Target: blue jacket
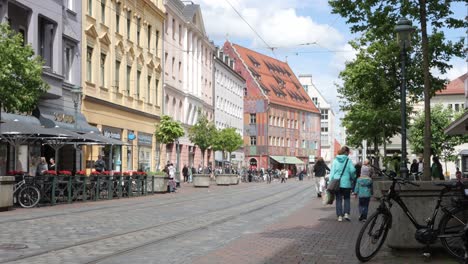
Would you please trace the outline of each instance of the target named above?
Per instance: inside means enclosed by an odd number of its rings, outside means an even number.
[[[368,177],[364,178],[358,178],[356,184],[354,192],[361,198],[367,197],[371,197],[373,193],[373,184],[372,179],[371,179]]]
[[[352,188],[352,181],[356,178],[355,174],[356,170],[351,160],[349,160],[344,171],[342,177],[341,175],[340,186],[342,188],[348,188],[348,189]],[[340,179],[341,172],[342,172],[345,164],[348,159],[348,155],[337,155],[332,164],[332,166],[330,174],[330,180],[335,179]]]

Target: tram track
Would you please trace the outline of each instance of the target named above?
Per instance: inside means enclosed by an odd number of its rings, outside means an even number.
[[[239,190],[232,190],[229,192],[219,192],[200,197],[192,197],[189,199],[175,198],[176,202],[171,199],[166,202],[161,203],[157,203],[153,200],[143,202],[136,205],[134,203],[113,205],[111,206],[107,206],[82,210],[63,212],[55,214],[43,215],[34,217],[20,218],[14,218],[2,221],[0,221],[0,225],[13,222],[16,223],[26,221],[37,220],[68,215],[74,215],[81,214],[103,210],[102,211],[109,214],[109,211],[104,211],[107,209],[118,209],[110,212],[121,211],[135,210],[173,205],[189,202],[196,200],[196,201],[208,199],[218,196],[223,195],[221,196],[232,195],[253,191],[262,190],[268,188],[272,185],[266,185],[261,188],[247,188]],[[125,202],[129,201],[126,198]]]
[[[262,196],[251,202],[245,202],[245,201],[224,207],[182,217],[175,220],[168,221],[137,229],[118,233],[105,235],[81,241],[68,245],[40,251],[33,253],[11,258],[4,260],[0,260],[0,263],[7,263],[19,261],[22,263],[32,263],[28,260],[35,258],[51,254],[56,255],[68,250],[75,252],[81,250],[88,252],[103,245],[107,245],[106,240],[109,244],[122,243],[121,241],[130,241],[124,237],[131,237],[140,240],[151,233],[162,236],[162,237],[155,239],[148,238],[147,240],[134,246],[117,249],[117,253],[115,252],[99,257],[86,263],[97,263],[105,259],[111,258],[116,255],[134,251],[140,248],[159,243],[163,241],[206,228],[213,225],[218,225],[224,223],[241,216],[252,213],[272,205],[283,199],[287,199],[311,189],[307,187],[298,187],[296,186],[279,192]],[[192,228],[173,233],[169,232],[165,235],[166,231],[160,229],[169,227],[173,227],[174,231],[178,229],[177,225],[188,226],[185,222],[192,223],[196,220],[204,223],[196,225]],[[260,202],[260,205],[231,215],[216,217],[216,215],[224,211],[233,211],[238,210],[243,207],[249,207]],[[298,189],[300,190],[281,198],[282,194]],[[265,204],[261,204],[263,200],[272,199],[274,200]],[[274,197],[278,197],[281,199],[273,199]],[[96,244],[96,247],[91,245]]]

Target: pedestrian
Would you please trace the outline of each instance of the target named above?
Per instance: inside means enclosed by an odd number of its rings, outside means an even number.
[[[322,197],[322,194],[325,189],[325,178],[327,171],[330,171],[329,167],[326,165],[322,157],[318,157],[317,161],[313,168],[315,183],[315,188],[317,193],[317,197]]]
[[[281,171],[280,176],[281,174],[281,183],[285,183],[286,181],[286,173],[287,173],[285,169],[283,168]]]
[[[105,162],[104,161],[102,157],[102,155],[98,155],[98,159],[95,161],[94,166],[95,170],[99,172],[102,172],[106,170]]]
[[[412,163],[410,167],[410,173],[416,175],[418,173],[419,167],[418,163],[416,159],[413,159]]]
[[[356,185],[354,191],[359,200],[359,212],[360,214],[359,221],[366,221],[367,217],[370,198],[373,193],[373,183],[371,178],[371,174],[372,170],[366,163],[362,165],[361,169],[361,173],[360,177],[356,181]]]
[[[462,174],[459,168],[460,167],[456,167],[456,172],[455,176],[456,174],[456,179],[460,181],[462,178]]]
[[[39,162],[36,168],[36,176],[43,176],[48,169],[48,165],[45,157],[41,157]]]
[[[423,161],[423,157],[419,157],[418,168],[418,174],[422,174],[423,173],[424,165]]]
[[[169,191],[171,192],[175,192],[176,190],[176,183],[174,179],[175,173],[176,171],[172,163],[169,163],[167,167],[167,171],[169,179]]]
[[[436,179],[443,180],[444,180],[444,177],[441,163],[440,162],[438,157],[436,156],[432,157],[433,163],[431,167],[431,175],[433,180],[438,180]]]
[[[350,221],[350,201],[351,187],[352,181],[356,178],[355,175],[356,170],[351,161],[349,160],[348,155],[350,154],[350,150],[347,146],[343,146],[334,160],[332,166],[331,170],[330,181],[335,180],[335,179],[340,181],[339,183],[340,189],[335,193],[336,199],[336,214],[340,223],[343,219]],[[344,211],[343,208],[343,202],[344,204]]]
[[[355,165],[356,173],[356,179],[352,181],[352,187],[351,189],[353,193],[354,191],[354,190],[356,183],[357,179],[361,176],[360,175],[362,164],[361,162],[357,162]]]
[[[188,176],[189,174],[188,178],[189,177],[188,179],[189,183],[192,183],[193,173],[194,169],[192,165],[191,168],[188,169]]]
[[[186,164],[184,164],[184,166],[182,170],[182,173],[184,178],[184,182],[188,182],[188,178],[189,174],[188,172],[188,168]]]
[[[50,158],[49,161],[50,165],[49,166],[49,170],[54,170],[54,171],[56,170],[56,166],[55,161],[53,158]]]

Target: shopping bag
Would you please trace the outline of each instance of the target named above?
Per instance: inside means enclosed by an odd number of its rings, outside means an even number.
[[[322,197],[322,204],[325,205],[329,205],[333,204],[333,203],[335,199],[335,195],[331,192],[327,190],[323,192]]]

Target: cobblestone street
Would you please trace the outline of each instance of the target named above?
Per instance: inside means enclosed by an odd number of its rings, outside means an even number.
[[[243,184],[227,187],[215,186],[205,189],[196,189],[186,184],[176,194],[165,194],[127,199],[45,207],[27,210],[21,209],[0,214],[0,263],[211,263],[357,263],[354,253],[354,242],[361,224],[357,221],[338,223],[335,218],[334,206],[324,207],[316,197],[312,181],[300,182],[291,180],[284,184],[275,183]],[[372,263],[421,263],[425,260],[416,252],[395,253],[384,248]],[[436,255],[431,263],[452,263],[443,255]]]

